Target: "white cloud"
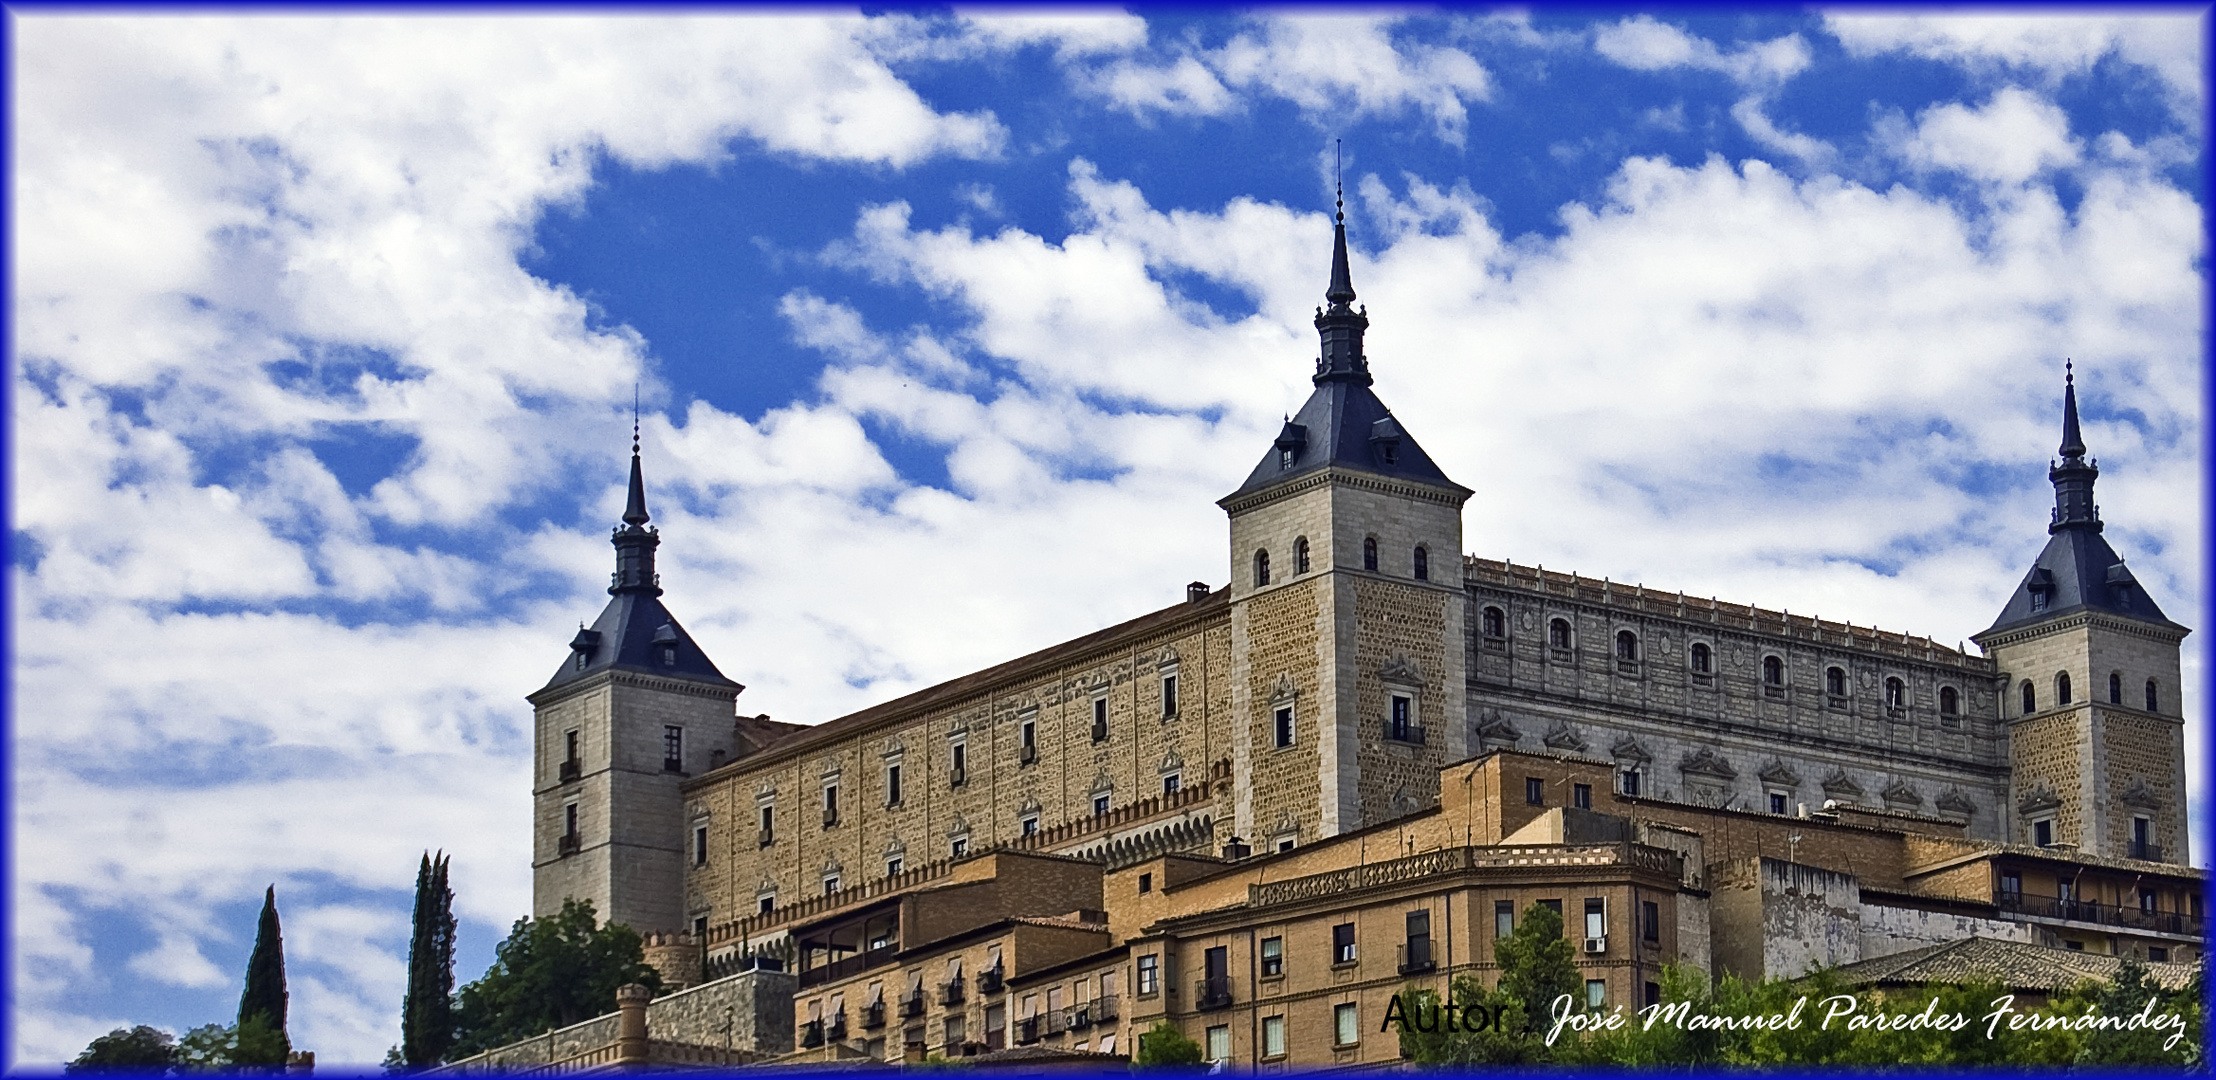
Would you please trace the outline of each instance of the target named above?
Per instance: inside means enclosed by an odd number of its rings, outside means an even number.
[[[2180,120],[2197,126],[2205,74],[2205,13],[2191,10],[2133,10],[2125,8],[2096,15],[2040,12],[1890,13],[1839,11],[1825,13],[1826,28],[1857,58],[1895,52],[1960,64],[1977,71],[2028,70],[2054,80],[2087,72],[2109,55],[2151,70],[2170,92],[2172,105]]]
[[[1810,172],[1828,170],[1837,155],[1834,147],[1820,139],[1782,129],[1764,110],[1779,88],[1810,65],[1812,57],[1806,42],[1796,33],[1726,51],[1709,41],[1643,14],[1601,27],[1594,32],[1593,47],[1604,57],[1629,69],[1645,71],[1702,70],[1723,74],[1747,92],[1731,109],[1731,115],[1757,144],[1787,156]]]
[[[2047,169],[2075,164],[2080,158],[2080,147],[2070,135],[2068,117],[2059,107],[2020,87],[2000,89],[1985,105],[1974,108],[1955,103],[1933,106],[1919,115],[1913,132],[1900,132],[1892,151],[1918,167],[1956,170],[1983,181],[2020,185]]]
[[[1292,101],[1311,117],[1389,115],[1412,108],[1428,116],[1439,139],[1461,146],[1467,129],[1467,103],[1486,100],[1491,92],[1488,74],[1467,52],[1443,46],[1394,41],[1390,32],[1396,17],[1289,15],[1259,16],[1255,30],[1238,34],[1217,49],[1192,47],[1173,58],[1124,57],[1096,69],[1077,69],[1078,82],[1122,108],[1142,116],[1152,113],[1217,115],[1244,107],[1239,93],[1264,94]]]

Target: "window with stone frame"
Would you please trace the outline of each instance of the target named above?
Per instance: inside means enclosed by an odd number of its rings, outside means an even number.
[[[1373,572],[1378,570],[1378,547],[1376,538],[1373,536],[1365,538],[1363,548],[1363,570]]]

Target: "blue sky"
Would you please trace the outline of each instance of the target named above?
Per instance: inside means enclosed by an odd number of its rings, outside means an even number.
[[[2110,538],[2177,622],[2202,624],[2203,33],[2197,15],[1705,13],[1578,8],[1519,14],[1123,12],[645,17],[102,17],[14,11],[12,1061],[57,1062],[119,1023],[188,1027],[232,1015],[262,887],[277,882],[292,973],[294,1041],[328,1061],[374,1061],[396,1040],[411,877],[422,849],[452,850],[466,980],[528,902],[528,705],[604,592],[636,387],[668,603],[760,713],[811,724],[1178,600],[1184,581],[1227,579],[1220,497],[1245,475],[1304,390],[1328,256],[1336,140],[1378,391],[1451,476],[1476,489],[1464,522],[1472,552],[1957,641],[1985,627],[2044,539],[2063,358],[2075,357]],[[2188,653],[2187,726],[2200,761],[2199,650]]]

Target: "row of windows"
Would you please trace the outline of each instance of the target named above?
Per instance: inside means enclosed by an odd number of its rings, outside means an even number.
[[[1253,555],[1253,584],[1257,589],[1271,584],[1271,558],[1267,548],[1260,548]],[[1293,572],[1296,576],[1310,572],[1312,564],[1308,539],[1304,536],[1293,541],[1294,565]],[[1417,545],[1412,551],[1412,573],[1416,580],[1429,580],[1428,549],[1426,545]],[[1367,537],[1363,543],[1363,570],[1374,572],[1379,569],[1378,544],[1376,537]]]
[[[2056,707],[2066,706],[2073,703],[2071,678],[2068,672],[2058,672],[2054,677],[2053,702]],[[2021,682],[2019,690],[2022,714],[2029,715],[2038,711],[2038,696],[2034,682],[2028,679]],[[2150,678],[2144,682],[2143,693],[2144,710],[2150,712],[2159,712],[2161,701],[2158,680]],[[2124,680],[2121,672],[2111,672],[2108,681],[2108,704],[2124,705]]]

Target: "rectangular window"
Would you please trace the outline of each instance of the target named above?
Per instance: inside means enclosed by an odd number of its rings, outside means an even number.
[[[2000,875],[2000,892],[2006,895],[2020,895],[2022,891],[2022,880],[2019,872],[2005,872]]]
[[[665,726],[664,743],[664,758],[663,767],[665,771],[681,771],[683,758],[683,727],[671,725]]]
[[[1333,964],[1351,963],[1356,961],[1355,923],[1334,925],[1332,932],[1332,960]]]
[[[759,808],[759,841],[762,846],[767,846],[773,842],[774,836],[774,807],[770,805],[764,805]]]
[[[838,786],[830,785],[823,788],[823,815],[827,826],[835,824],[838,816]]]
[[[1035,721],[1025,719],[1020,726],[1020,746],[1027,748],[1035,747],[1036,743],[1035,732]]]
[[[1395,740],[1409,741],[1411,733],[1412,717],[1411,699],[1401,695],[1392,695],[1390,702],[1390,725],[1391,735]]]
[[[1638,797],[1641,793],[1640,774],[1636,769],[1622,771],[1621,775],[1622,787],[1622,793],[1628,796]]]
[[[1037,833],[1039,825],[1039,819],[1036,815],[1023,817],[1019,823],[1022,836],[1029,836]]]
[[[886,874],[890,876],[900,874],[904,867],[904,859],[900,856],[892,856],[886,860]]]
[[[1231,1046],[1230,1029],[1228,1025],[1216,1025],[1206,1029],[1205,1037],[1206,1041],[1205,1046],[1206,1060],[1211,1063],[1228,1061],[1231,1054]]]
[[[1107,700],[1104,696],[1093,699],[1093,729],[1092,736],[1095,742],[1105,740],[1108,736]]]
[[[2155,890],[2147,888],[2141,888],[2137,891],[2140,910],[2144,913],[2156,913],[2158,906],[2158,895]]]
[[[887,806],[897,806],[902,802],[901,771],[901,765],[897,764],[887,766]]]
[[[564,836],[571,838],[577,837],[579,833],[578,816],[578,808],[576,803],[565,804],[565,823]]]
[[[2053,842],[2053,833],[2052,822],[2048,820],[2041,820],[2033,823],[2033,837],[2036,846],[2043,847],[2051,846]]]
[[[1162,684],[1162,714],[1165,720],[1175,718],[1178,714],[1178,683],[1176,675],[1168,675],[1163,677]]]
[[[1260,975],[1264,977],[1275,977],[1283,974],[1283,938],[1274,936],[1260,940]]]
[[[1544,805],[1544,782],[1542,778],[1536,777],[1527,777],[1525,787],[1526,802],[1530,805]]]
[[[1605,904],[1603,898],[1587,898],[1584,903],[1585,936],[1589,938],[1599,938],[1606,936]]]
[[[1280,748],[1292,746],[1294,741],[1294,712],[1291,706],[1275,709],[1275,745]]]
[[[1599,1011],[1605,1007],[1606,1001],[1606,983],[1602,980],[1587,980],[1585,984],[1585,996],[1587,1009],[1593,1011]]]
[[[951,770],[950,781],[953,786],[960,786],[966,781],[966,745],[958,742],[951,746]]]
[[[576,763],[579,759],[579,732],[575,730],[566,731],[565,739],[566,753],[565,761]]]
[[[950,855],[954,858],[963,858],[967,852],[968,841],[966,837],[955,837],[950,844]]]
[[[825,895],[833,894],[839,891],[840,887],[840,878],[834,874],[823,878],[823,891]]]
[[[1285,1017],[1281,1015],[1264,1017],[1262,1024],[1262,1057],[1280,1057],[1286,1054],[1286,1030]]]
[[[1643,1007],[1659,1006],[1662,1000],[1660,985],[1650,981],[1643,983]]]
[[[1512,936],[1515,920],[1515,911],[1513,901],[1507,900],[1496,900],[1494,906],[1496,939],[1504,939]]]
[[[1582,809],[1591,809],[1592,803],[1592,787],[1588,784],[1574,784],[1573,789],[1573,806]]]
[[[1104,815],[1108,812],[1110,803],[1110,796],[1104,793],[1093,796],[1092,811],[1095,816]]]
[[[709,927],[709,920],[707,916],[699,916],[693,920],[693,932],[696,939],[704,941]]]
[[[1151,996],[1159,992],[1159,956],[1154,954],[1140,956],[1137,962],[1136,991],[1139,996]]]
[[[775,903],[775,899],[774,894],[758,896],[758,913],[763,914],[769,913],[774,909]]]
[[[1559,899],[1541,899],[1538,904],[1551,910],[1558,916],[1563,928],[1562,933],[1566,938],[1571,934],[1572,929],[1566,918],[1562,917],[1564,913],[1563,901]]]
[[[709,829],[705,826],[697,826],[694,831],[694,866],[704,866],[708,863],[709,841]]]
[[[1162,778],[1163,794],[1176,794],[1180,789],[1180,776],[1176,774],[1169,774]]]
[[[1334,1036],[1335,1046],[1342,1047],[1355,1045],[1359,1039],[1358,1005],[1350,1002],[1336,1005],[1334,1011]]]
[[[1653,901],[1641,901],[1641,933],[1644,940],[1651,942],[1659,942],[1659,904]]]
[[[1787,798],[1785,794],[1773,792],[1768,795],[1769,812],[1774,815],[1786,815]]]
[[[2147,951],[2149,960],[2153,962],[2169,962],[2169,948],[2150,946]]]
[[[1152,876],[1151,872],[1139,874],[1137,886],[1139,893],[1144,894],[1152,892]]]

